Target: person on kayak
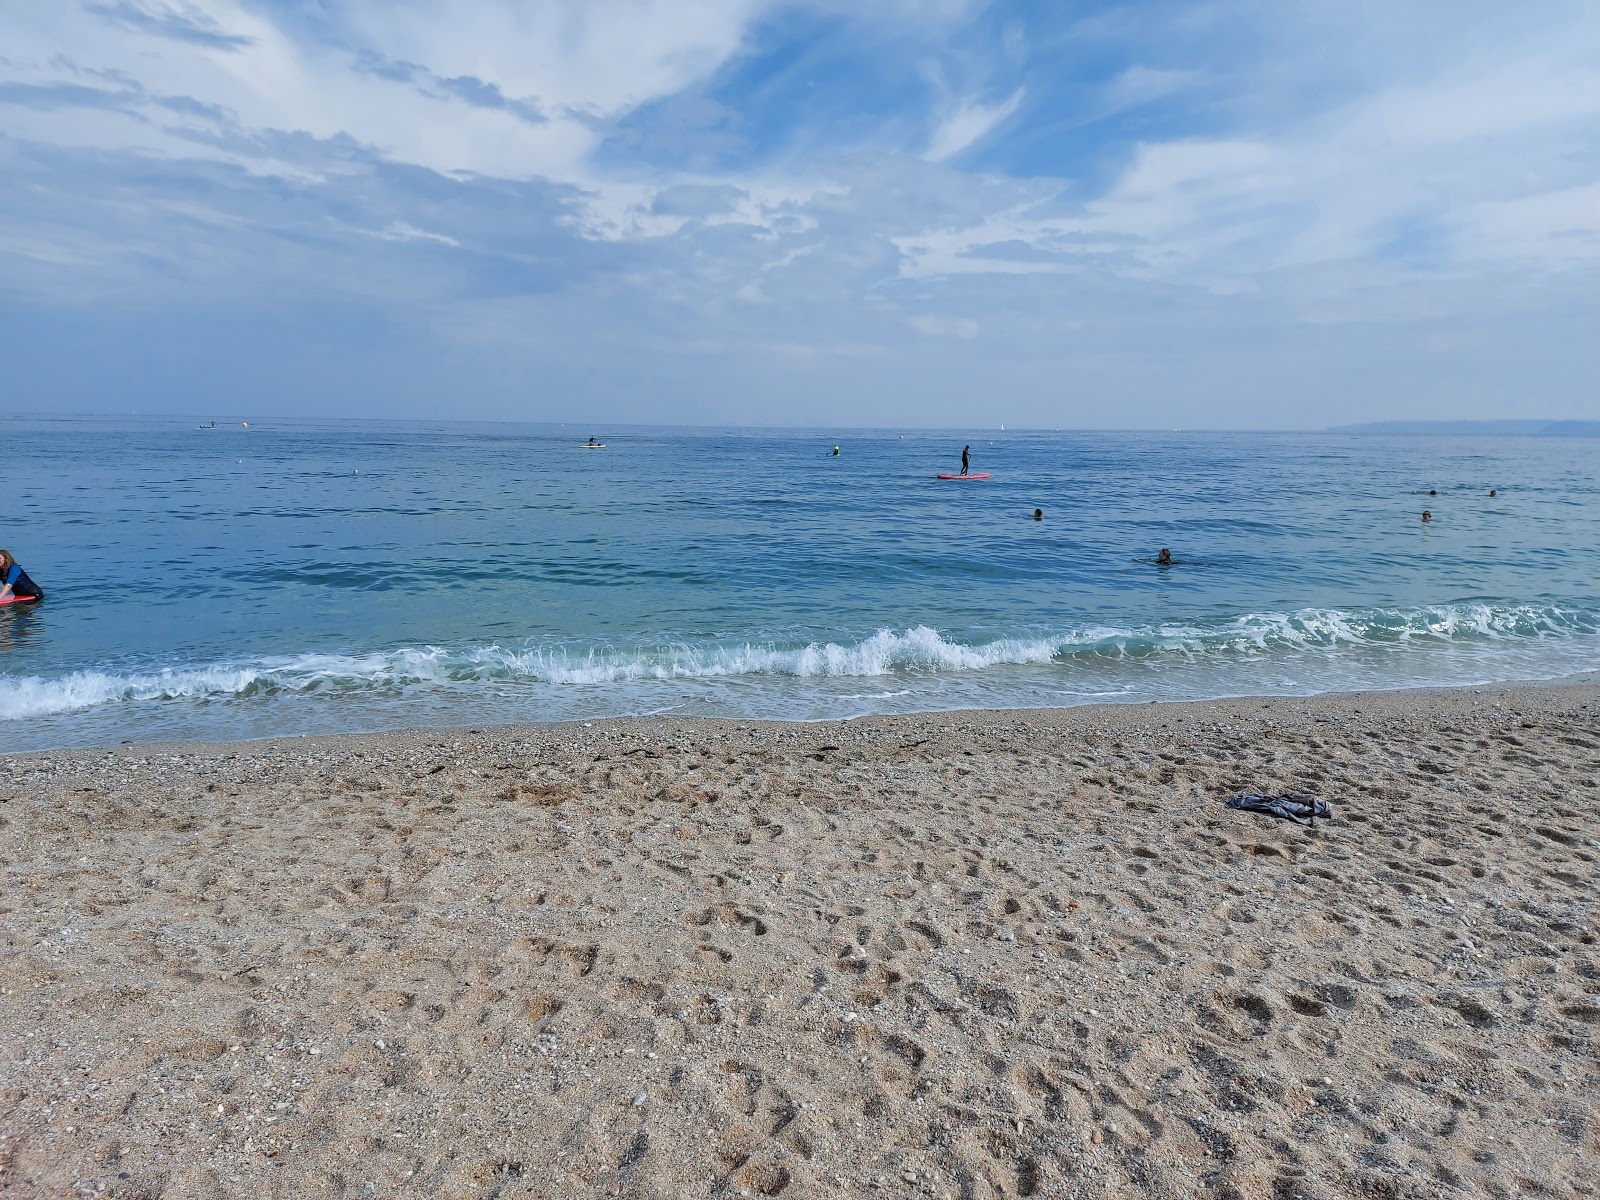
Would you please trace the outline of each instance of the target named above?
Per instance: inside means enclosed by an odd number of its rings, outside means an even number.
[[[0,602],[12,596],[21,599],[42,599],[43,593],[16,561],[8,550],[0,549]]]

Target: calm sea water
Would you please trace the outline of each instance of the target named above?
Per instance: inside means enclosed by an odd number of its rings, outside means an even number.
[[[7,483],[3,543],[48,593],[42,605],[0,609],[0,749],[547,721],[644,712],[805,719],[912,710],[1162,700],[1555,678],[1600,668],[1600,442],[1578,439],[1194,433],[816,432],[436,424],[223,422],[214,430],[183,419],[0,419]],[[944,483],[966,441],[988,482]],[[607,449],[579,449],[592,432]],[[1165,545],[1176,565],[1152,562]]]

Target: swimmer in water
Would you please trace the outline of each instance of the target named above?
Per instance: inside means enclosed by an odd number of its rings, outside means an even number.
[[[1042,521],[1043,517],[1042,508],[1035,508],[1033,515],[1033,519],[1036,521]]]
[[[1432,519],[1431,510],[1424,509],[1421,515],[1421,519],[1422,523],[1430,523]]]
[[[1157,565],[1172,565],[1172,559],[1170,549],[1161,547],[1156,560]]]
[[[1497,496],[1497,489],[1491,489],[1489,493],[1488,492],[1489,497],[1493,498]]]
[[[0,601],[12,597],[19,599],[43,599],[43,593],[16,561],[9,551],[0,548]]]

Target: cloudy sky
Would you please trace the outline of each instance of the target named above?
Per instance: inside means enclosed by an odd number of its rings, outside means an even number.
[[[811,425],[1299,428],[1373,418],[1600,416],[1600,3],[1460,0],[796,0],[0,0],[0,412],[145,412]]]

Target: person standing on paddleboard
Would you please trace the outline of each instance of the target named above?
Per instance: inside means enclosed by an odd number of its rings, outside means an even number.
[[[970,443],[963,448],[961,459],[961,469],[960,474],[964,476],[969,473],[970,451]]]
[[[16,561],[8,550],[0,549],[0,602],[12,596],[22,599],[42,599],[43,593]]]

